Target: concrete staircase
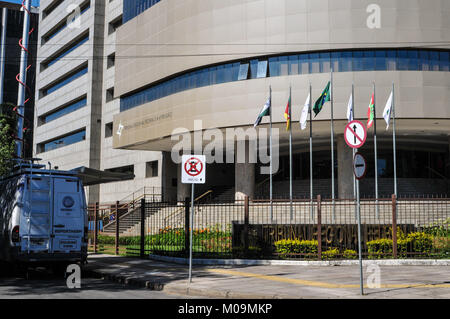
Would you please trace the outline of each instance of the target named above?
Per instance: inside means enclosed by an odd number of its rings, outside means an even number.
[[[120,216],[119,227],[119,234],[121,235],[125,234],[134,235],[139,235],[139,228],[136,229],[136,225],[140,225],[141,217],[141,210],[140,206],[130,210],[127,214]],[[110,235],[114,235],[116,231],[116,221],[114,220],[103,227],[103,233]],[[146,209],[146,218],[158,212],[158,208],[149,205]]]

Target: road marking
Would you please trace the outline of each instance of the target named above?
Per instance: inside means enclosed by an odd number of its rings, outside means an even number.
[[[280,282],[299,285],[315,287],[324,288],[334,289],[339,288],[358,288],[361,286],[358,284],[336,284],[323,282],[289,278],[279,276],[265,275],[251,273],[231,270],[221,269],[211,269],[207,270],[214,273],[245,277],[249,277],[272,281]],[[418,283],[414,284],[384,284],[380,285],[380,288],[444,288],[450,288],[450,284],[425,284]]]

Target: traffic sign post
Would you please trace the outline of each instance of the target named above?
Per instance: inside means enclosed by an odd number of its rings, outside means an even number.
[[[190,237],[189,260],[189,283],[193,282],[192,281],[192,258],[193,236],[194,214],[194,184],[204,184],[206,180],[206,157],[203,155],[182,155],[182,184],[191,184],[191,206],[190,223],[189,227],[190,231]]]
[[[356,179],[356,211],[358,223],[358,246],[359,254],[360,276],[360,289],[361,295],[364,295],[363,280],[362,252],[361,241],[361,221],[360,200],[359,181],[365,176],[367,168],[366,162],[365,158],[358,152],[354,154],[353,165],[353,169],[354,175]],[[348,146],[354,149],[358,149],[362,147],[366,141],[367,137],[367,131],[363,123],[355,120],[348,123],[345,128],[344,133],[344,137],[346,142]]]
[[[363,280],[362,252],[361,241],[361,219],[360,200],[359,181],[364,177],[366,173],[367,167],[366,161],[363,155],[357,152],[354,157],[353,162],[353,169],[356,180],[357,209],[358,229],[358,247],[359,255],[360,277],[360,289],[361,295],[364,295]]]

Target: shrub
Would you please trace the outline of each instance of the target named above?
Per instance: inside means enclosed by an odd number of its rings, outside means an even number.
[[[399,257],[406,257],[408,253],[418,253],[427,254],[431,253],[433,245],[433,237],[423,232],[415,232],[409,234],[405,236],[400,236],[397,241],[397,251]],[[374,259],[385,258],[393,255],[393,240],[384,238],[367,242],[368,249],[369,255],[369,259]]]
[[[285,240],[280,240],[274,243],[278,254],[282,257],[286,257],[293,254],[301,254],[306,257],[311,256],[317,255],[318,251],[318,240],[303,240],[301,241],[297,239],[287,239]]]
[[[353,250],[348,249],[343,252],[343,258],[346,259],[356,259],[358,257],[358,253],[354,250]]]
[[[383,238],[381,239],[374,240],[367,242],[368,251],[369,255],[369,259],[379,259],[392,254],[393,241],[390,239]]]
[[[429,234],[435,237],[449,237],[450,235],[449,224],[450,226],[450,218],[446,218],[448,219],[432,223],[427,226],[423,227],[423,231],[427,234]]]
[[[339,254],[339,249],[337,248],[330,248],[326,251],[322,252],[322,259],[326,260],[331,259],[335,259]]]
[[[430,235],[423,232],[414,232],[416,233],[412,233],[408,234],[407,238],[411,243],[412,249],[410,249],[414,252],[429,254],[432,250],[433,244],[433,236]]]

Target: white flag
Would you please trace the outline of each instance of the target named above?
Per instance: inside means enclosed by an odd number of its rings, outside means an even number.
[[[306,128],[307,120],[310,108],[311,101],[311,97],[310,94],[309,94],[304,106],[302,110],[300,121],[302,131],[303,130]]]
[[[383,113],[383,117],[385,120],[385,121],[387,124],[386,130],[390,129],[389,128],[390,121],[391,117],[391,113],[393,104],[393,92],[391,92],[390,96],[384,109]]]
[[[348,122],[354,121],[353,120],[353,93],[352,93],[349,100],[348,105],[347,112],[347,116]]]

